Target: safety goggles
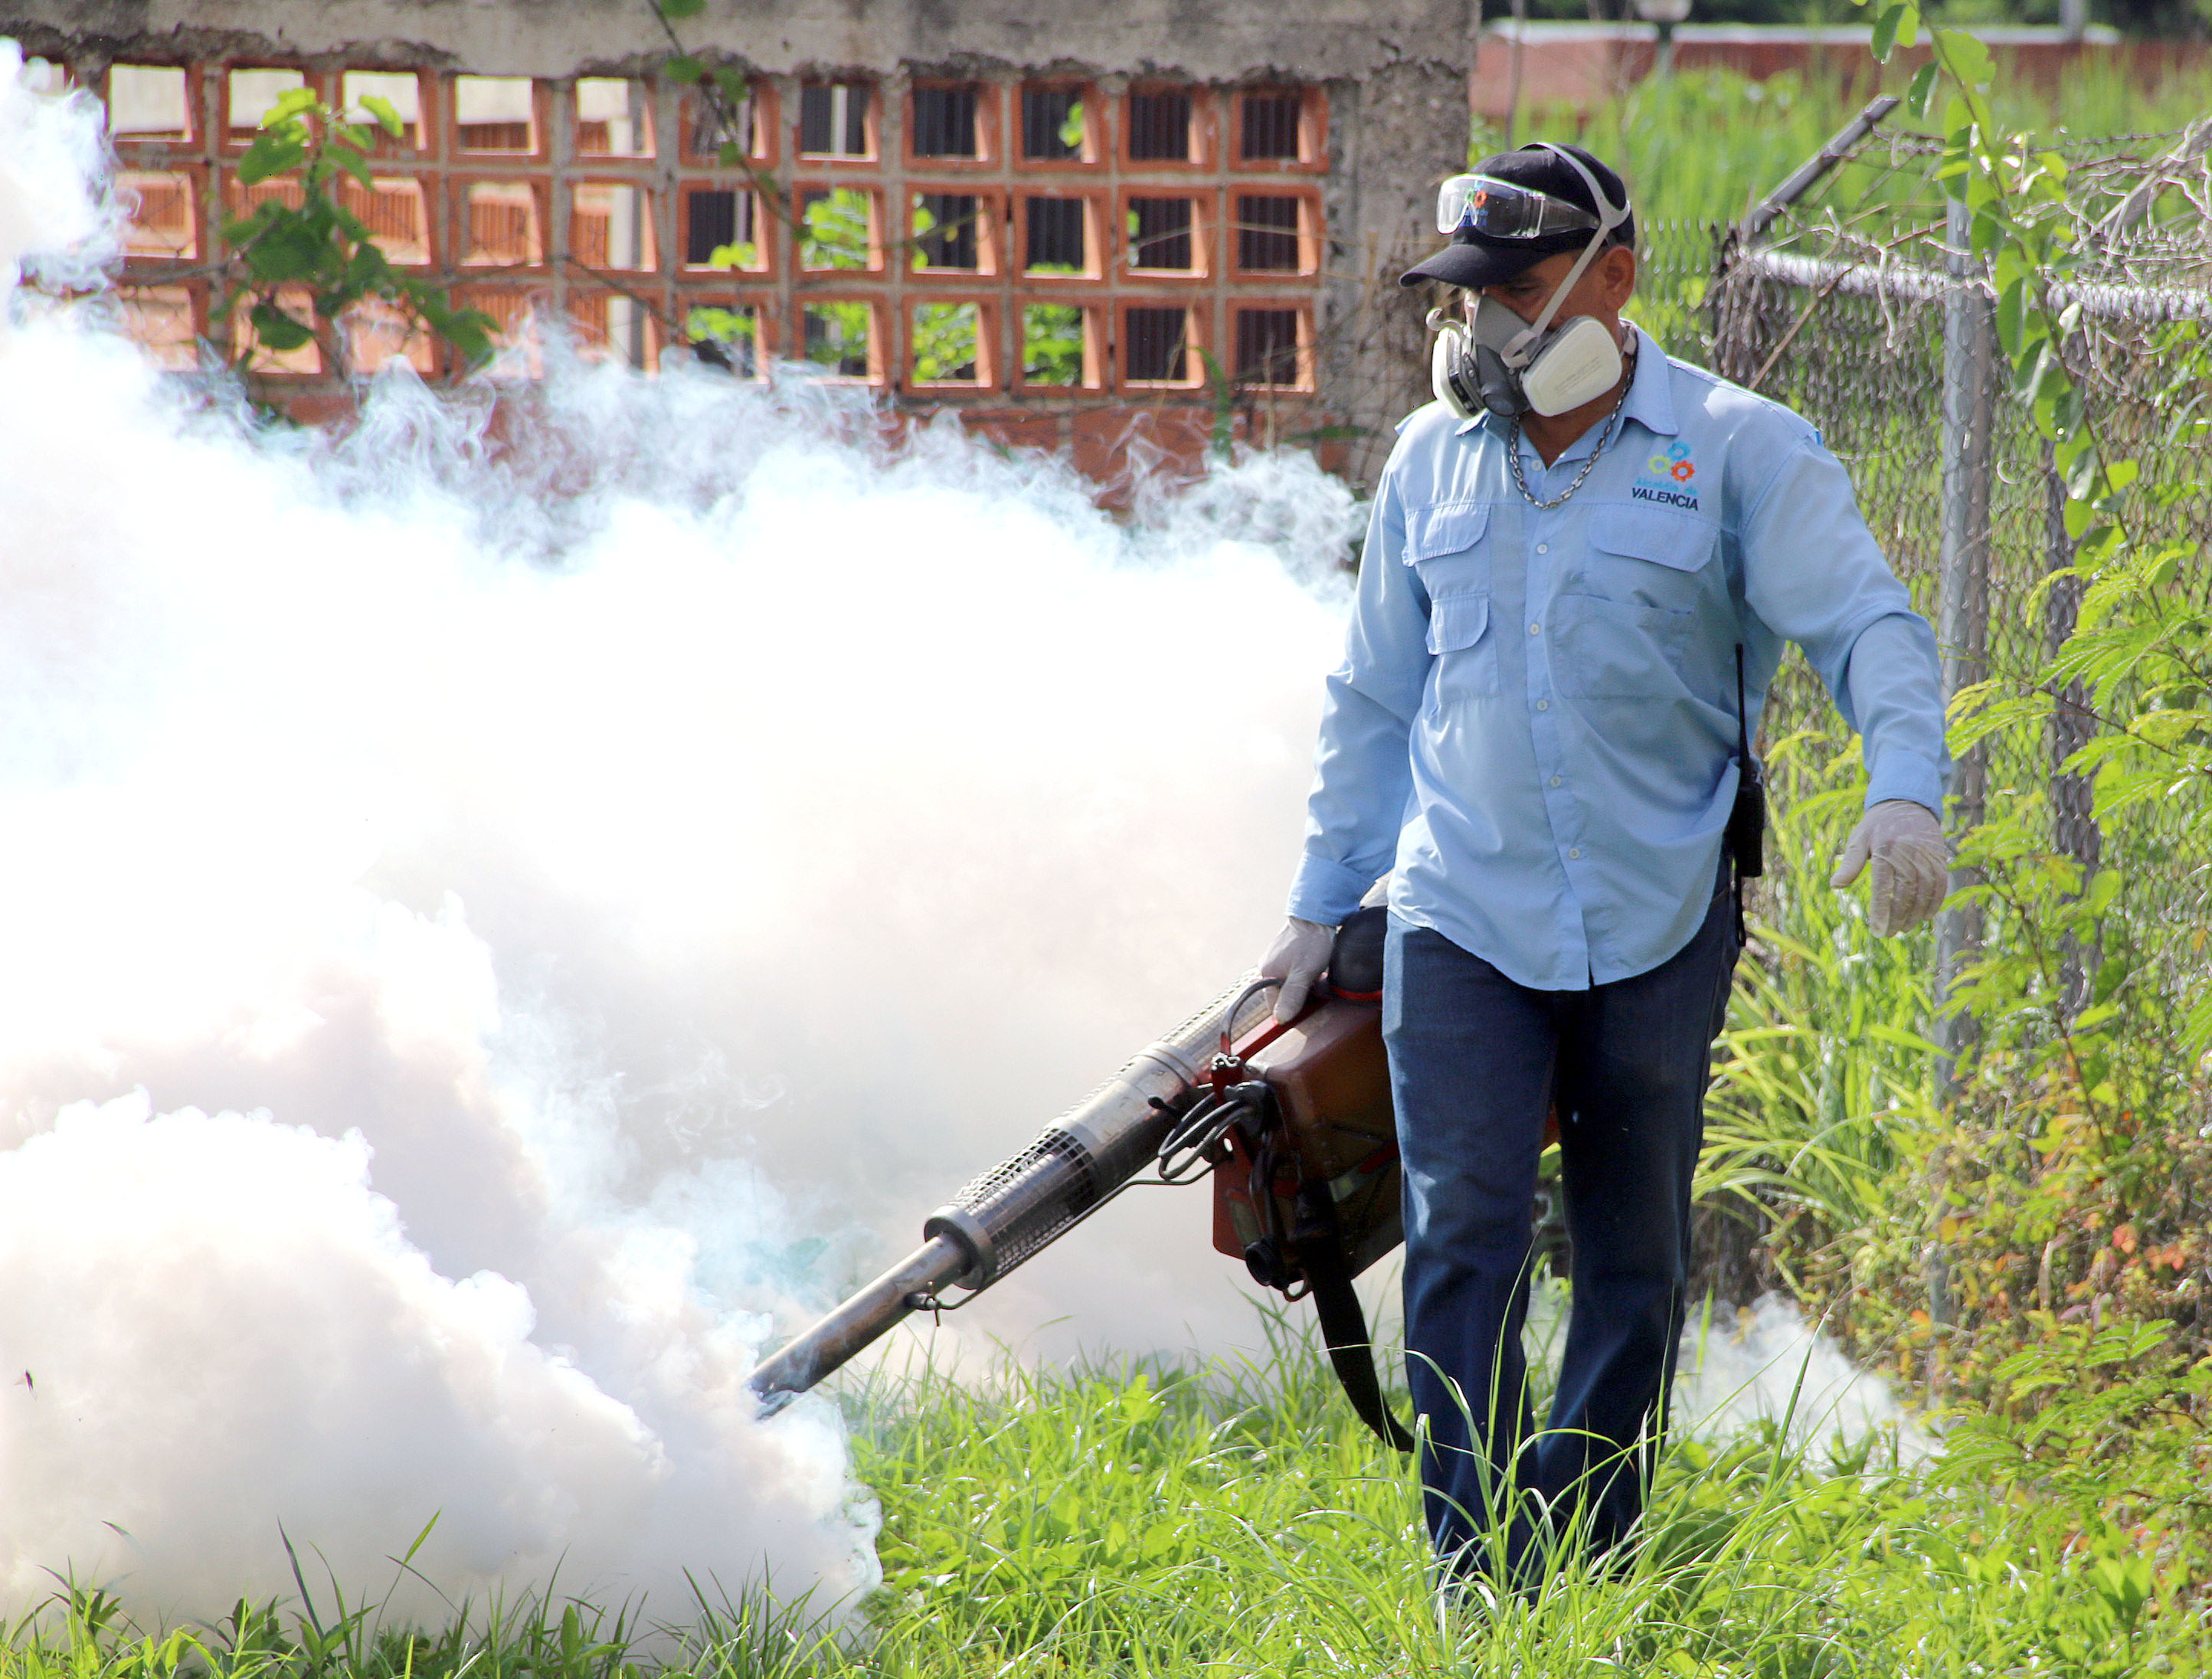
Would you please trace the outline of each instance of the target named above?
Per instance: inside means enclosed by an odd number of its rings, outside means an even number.
[[[1531,240],[1559,234],[1596,229],[1601,225],[1599,217],[1580,206],[1521,186],[1477,174],[1462,174],[1446,180],[1439,190],[1437,224],[1440,233],[1449,234],[1469,229],[1487,239]]]

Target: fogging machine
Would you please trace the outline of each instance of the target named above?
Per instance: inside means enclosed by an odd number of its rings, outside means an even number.
[[[1381,1023],[1384,910],[1376,907],[1352,916],[1337,934],[1327,976],[1305,1008],[1287,1025],[1273,1019],[1273,981],[1244,982],[1149,1048],[1014,1156],[973,1181],[924,1222],[922,1244],[757,1366],[749,1380],[770,1411],[813,1386],[909,1315],[963,1305],[1132,1187],[1212,1182],[1212,1244],[1287,1300],[1313,1299],[1333,1366],[1355,1410],[1383,1441],[1408,1451],[1412,1439],[1383,1402],[1352,1279],[1401,1244],[1400,1166]]]

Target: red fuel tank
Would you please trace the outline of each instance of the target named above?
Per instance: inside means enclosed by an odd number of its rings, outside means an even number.
[[[1320,1003],[1285,1030],[1266,1021],[1233,1048],[1252,1072],[1263,1075],[1273,1091],[1282,1125],[1258,1147],[1236,1130],[1225,1139],[1229,1157],[1214,1167],[1213,1244],[1224,1256],[1245,1261],[1256,1242],[1293,1227],[1295,1199],[1301,1184],[1327,1182],[1350,1270],[1356,1274],[1390,1252],[1402,1240],[1397,1144],[1379,1003],[1337,998]],[[1254,1166],[1263,1167],[1276,1206],[1271,1212],[1255,1204]],[[1545,1146],[1557,1141],[1556,1114],[1547,1117]]]

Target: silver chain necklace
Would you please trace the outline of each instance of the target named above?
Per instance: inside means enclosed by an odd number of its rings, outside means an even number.
[[[1528,485],[1517,449],[1522,430],[1519,416],[1515,416],[1507,441],[1509,461],[1515,483],[1524,498],[1538,510],[1553,510],[1565,504],[1581,489],[1604,453],[1617,439],[1624,415],[1626,400],[1633,382],[1633,362],[1607,420],[1606,431],[1571,483],[1559,496],[1548,501],[1540,500]]]

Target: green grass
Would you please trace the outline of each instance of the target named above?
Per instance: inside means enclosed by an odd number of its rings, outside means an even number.
[[[1533,1602],[1477,1603],[1440,1615],[1429,1591],[1414,1492],[1402,1461],[1381,1451],[1353,1420],[1311,1347],[1289,1335],[1265,1368],[1011,1373],[984,1390],[933,1380],[853,1400],[860,1465],[884,1503],[886,1583],[842,1649],[824,1646],[807,1609],[656,1605],[659,1616],[555,1602],[517,1604],[436,1633],[412,1633],[322,1605],[318,1626],[291,1604],[242,1615],[214,1631],[149,1638],[121,1627],[96,1597],[42,1631],[22,1627],[0,1654],[0,1679],[169,1679],[170,1675],[604,1679],[658,1666],[681,1676],[1267,1675],[1772,1676],[2200,1673],[2206,1629],[2154,1554],[2060,1504],[1993,1496],[1938,1466],[1917,1476],[1887,1468],[1879,1445],[1818,1460],[1778,1450],[1771,1427],[1717,1445],[1683,1441],[1667,1457],[1644,1541],[1618,1578],[1564,1568]]]
[[[1790,72],[1759,82],[1731,71],[1712,70],[1651,78],[1585,115],[1569,108],[1530,107],[1520,125],[1521,138],[1574,139],[1623,171],[1644,228],[1732,222],[1780,182],[1856,114],[1872,90]],[[2006,81],[1999,88],[1996,103],[2001,126],[2034,131],[2049,143],[2179,130],[2212,107],[2212,66],[2174,73],[2150,90],[2137,88],[2110,63],[2093,59],[2070,71],[2056,90],[2045,91]],[[1941,197],[1925,178],[1925,166],[1908,158],[1903,172],[1891,173],[1887,149],[1877,140],[1856,163],[1832,174],[1812,202],[1859,209],[1880,204],[1925,204],[1940,216]],[[1471,137],[1471,161],[1504,146],[1502,129],[1478,119]],[[1899,110],[1880,131],[1937,132],[1938,122],[1914,124]],[[1888,91],[1903,93],[1905,77],[1899,74]]]

